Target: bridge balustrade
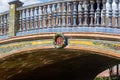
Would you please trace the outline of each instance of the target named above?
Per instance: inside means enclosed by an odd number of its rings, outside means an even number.
[[[9,21],[9,13],[7,12],[3,12],[5,13],[0,13],[0,35],[3,36],[7,34],[9,25],[8,19]]]
[[[120,23],[120,17],[119,19],[120,14],[120,10],[119,8],[120,4],[120,0],[114,0],[116,1],[110,0],[60,0],[56,1],[51,1],[44,3],[42,3],[26,6],[16,8],[19,13],[19,20],[18,18],[19,24],[19,29],[16,34],[17,34],[18,37],[19,35],[32,34],[48,32],[97,32],[112,33],[119,34],[120,32],[119,30],[120,26],[119,21]],[[6,34],[8,30],[8,23],[9,25],[8,18],[8,13],[0,15],[0,27],[1,35]],[[113,13],[113,10],[112,3],[115,3],[116,8]],[[109,8],[106,7],[109,5]]]

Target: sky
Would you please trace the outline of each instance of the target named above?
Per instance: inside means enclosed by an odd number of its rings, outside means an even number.
[[[0,12],[3,12],[8,10],[9,8],[8,2],[12,1],[14,0],[0,0]],[[44,2],[51,1],[49,0],[19,0],[22,1],[24,3],[24,7],[26,5],[30,5],[31,4]]]

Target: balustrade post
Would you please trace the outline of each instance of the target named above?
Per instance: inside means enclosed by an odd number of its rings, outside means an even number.
[[[16,34],[19,28],[19,20],[18,22],[19,18],[19,11],[16,10],[17,8],[22,6],[24,4],[20,1],[18,0],[14,0],[16,1],[9,2],[10,7],[10,11],[9,14],[10,14],[9,27],[8,33],[9,37],[13,37],[17,35]]]
[[[52,28],[52,5],[48,5],[48,14],[49,12],[48,16],[49,26],[49,28]]]
[[[0,16],[0,35],[2,35],[2,16]]]
[[[48,15],[47,20],[47,27],[50,28],[50,15]]]
[[[36,28],[35,26],[36,30],[38,27],[39,15],[39,10],[38,12],[39,8],[39,7],[34,8],[36,9],[36,14],[35,12],[36,18],[35,17]]]
[[[119,26],[119,18],[118,20],[119,16],[119,0],[115,0],[116,5],[115,16],[115,27],[118,28]]]
[[[39,25],[40,23],[39,28],[42,28],[42,7],[40,5],[39,10],[39,23],[40,21]]]
[[[30,9],[27,10],[28,14],[28,20],[27,18],[28,27],[27,25],[29,31],[30,27],[30,17],[31,13],[30,15]]]
[[[73,27],[76,27],[77,26],[76,22],[77,24],[77,19],[76,21],[77,17],[77,3],[75,2],[73,2],[73,7],[74,5],[73,10]]]
[[[112,13],[113,15],[112,10],[112,2],[114,1],[110,0],[109,1],[109,6],[110,4],[108,15],[108,27],[112,27]]]
[[[19,22],[20,26],[19,27],[19,31],[22,31],[22,10],[19,11],[20,15]]]
[[[46,8],[48,7],[44,6],[43,9],[44,7],[44,28],[47,28],[47,23],[46,25],[47,20],[46,22],[47,16],[47,9]]]
[[[47,25],[49,29],[50,25],[50,5],[48,5],[47,8],[47,19],[48,23],[47,21],[48,24]]]
[[[9,19],[9,14],[7,14],[7,30],[6,35],[8,31],[9,21],[8,23]]]
[[[5,36],[6,33],[6,21],[5,16],[7,15],[3,15],[4,24],[3,25],[3,32]]]
[[[89,1],[85,0],[85,4],[84,15],[84,27],[88,27],[88,13],[89,15],[88,10],[88,2]]]
[[[4,23],[5,25],[4,18],[4,14],[2,17],[2,23],[3,21],[2,28],[2,32],[4,35]]]
[[[53,9],[53,13],[54,25],[53,25],[55,29],[56,25],[56,4],[53,4],[53,8],[52,6]]]
[[[79,1],[78,10],[79,22],[79,27],[82,27],[82,24],[83,20],[82,22],[83,18],[83,7],[82,9],[83,0],[81,0]]]
[[[49,24],[50,22],[50,28],[52,28],[52,16],[50,14],[49,22],[50,20]]]
[[[2,15],[1,18],[1,35],[3,35],[2,23],[3,23],[2,20]]]
[[[62,16],[62,27],[66,27],[66,3],[64,3],[66,2],[62,3],[63,7]]]
[[[54,27],[54,4],[52,4],[51,7],[51,15],[52,23],[52,27]]]
[[[2,36],[4,33],[4,16],[2,14]]]
[[[22,14],[23,18],[23,25],[24,25],[23,29],[24,31],[27,30],[26,25],[26,10],[27,9],[23,10],[23,16]]]
[[[42,24],[42,28],[44,28],[44,24],[45,20],[44,22],[45,17],[44,19],[45,14],[44,11],[44,7],[43,5],[41,9],[42,11],[42,16],[41,14]]]
[[[8,24],[8,14],[6,14],[5,17],[5,34],[7,34]]]
[[[56,27],[58,27],[58,22],[59,18],[58,15],[59,7],[59,3],[56,3]]]
[[[29,15],[28,10],[30,9],[26,9],[26,29],[29,30],[29,25],[28,27],[29,21],[28,23],[29,17]]]
[[[98,0],[97,0],[97,4],[96,15],[96,27],[100,27],[100,20],[101,16],[100,9],[100,2],[102,1]]]
[[[118,5],[119,4],[118,6],[119,8],[118,7],[119,11],[118,14],[119,12],[118,18],[119,16],[119,29],[120,27],[120,0],[119,1]]]
[[[101,25],[102,23],[102,27],[106,27],[106,0],[102,0],[103,7],[102,16],[102,20]]]
[[[4,15],[4,31],[3,31],[5,35],[6,33],[6,15]]]
[[[35,19],[34,20],[35,15],[34,13],[35,9],[34,6],[32,9],[31,7],[31,15],[32,13],[31,20],[32,24],[31,28],[34,29],[35,27],[35,21],[34,23]]]
[[[61,22],[62,16],[61,7],[61,3],[58,3],[58,27],[61,27]]]
[[[68,4],[68,27],[69,27],[73,26],[71,25],[72,19],[71,20],[72,13],[71,6],[71,2],[66,3]]]
[[[3,16],[1,16],[1,33],[3,36]]]
[[[1,16],[1,33],[3,36],[3,16]]]
[[[90,27],[94,27],[94,19],[95,15],[94,10],[94,1],[92,0],[90,0],[90,6],[91,4],[90,13]]]

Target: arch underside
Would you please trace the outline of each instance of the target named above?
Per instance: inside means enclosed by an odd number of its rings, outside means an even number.
[[[92,51],[81,50],[75,49],[69,49],[65,48],[67,49],[40,49],[28,51],[24,51],[18,54],[16,54],[2,58],[0,61],[0,80],[93,80],[97,74],[98,74],[104,70],[120,62],[120,59],[111,56],[105,55],[101,55],[101,53]]]

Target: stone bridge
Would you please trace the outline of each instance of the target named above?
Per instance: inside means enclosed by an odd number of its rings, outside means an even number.
[[[120,63],[120,24],[119,13],[120,11],[118,7],[120,0],[116,0],[113,2],[117,5],[115,12],[113,12],[112,5],[113,1],[111,0],[105,1],[107,0],[67,0],[51,1],[46,3],[42,3],[26,6],[22,6],[23,2],[16,0],[9,3],[10,5],[10,10],[0,14],[0,80],[92,80],[101,72],[111,67]],[[106,4],[109,4],[110,8],[106,9]]]

